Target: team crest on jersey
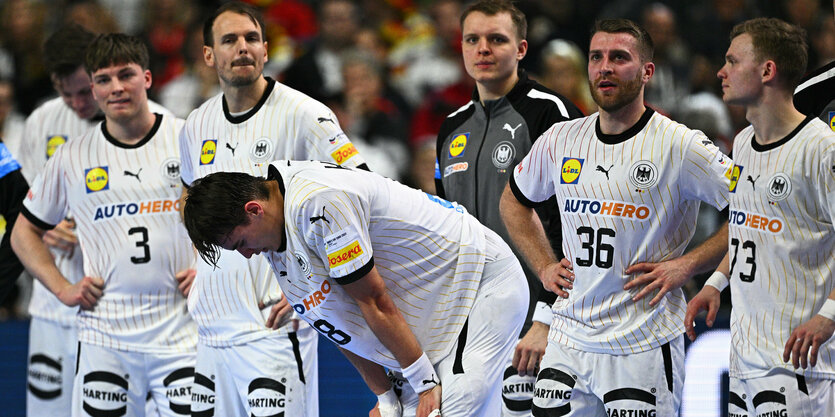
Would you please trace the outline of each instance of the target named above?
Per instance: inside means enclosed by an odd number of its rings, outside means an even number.
[[[828,118],[830,127],[834,132],[835,130],[835,111],[831,111],[829,112],[828,113]]]
[[[87,193],[91,193],[110,189],[109,188],[109,170],[108,166],[100,166],[102,167],[97,167],[85,169],[85,184]]]
[[[63,145],[67,140],[67,135],[52,135],[47,137],[46,156],[47,159],[51,158],[54,154],[59,146]]]
[[[645,160],[640,160],[632,165],[629,170],[629,182],[639,191],[646,190],[657,184],[658,180],[658,170],[652,162]]]
[[[273,155],[273,141],[266,137],[262,137],[255,141],[250,149],[249,155],[252,162],[258,164],[269,162]]]
[[[561,169],[561,175],[560,184],[577,184],[583,167],[584,159],[578,158],[564,157]]]
[[[767,190],[769,202],[772,204],[786,199],[789,195],[791,193],[792,185],[790,178],[785,173],[776,173],[769,178],[767,185]]]
[[[450,143],[449,148],[448,158],[451,159],[463,156],[469,137],[470,133],[469,132],[465,133],[461,133],[455,135]]]
[[[175,157],[171,157],[164,160],[160,168],[160,172],[163,179],[171,185],[178,185],[180,181],[180,159]]]
[[[213,164],[217,151],[217,139],[209,139],[203,141],[201,148],[200,161],[200,165],[208,165]]]
[[[738,182],[741,176],[741,172],[743,171],[744,167],[740,165],[733,165],[730,176],[729,193],[735,193],[738,185]]]
[[[300,269],[307,279],[312,278],[312,269],[311,264],[307,257],[301,252],[297,251],[293,253],[300,268]]]
[[[492,161],[495,167],[501,170],[506,170],[513,162],[515,154],[515,148],[511,142],[504,141],[497,144],[492,153]]]

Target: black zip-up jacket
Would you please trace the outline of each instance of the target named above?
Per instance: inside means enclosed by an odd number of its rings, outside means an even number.
[[[456,201],[463,206],[482,223],[496,232],[509,244],[513,246],[499,213],[499,200],[513,168],[526,156],[535,140],[555,123],[583,116],[580,110],[566,98],[529,79],[524,71],[519,69],[519,80],[512,90],[504,97],[481,104],[477,89],[473,93],[472,101],[447,117],[440,128],[437,141],[435,183],[438,196],[451,201]],[[556,203],[553,199],[537,210],[556,254],[562,258],[560,223]],[[533,309],[537,301],[544,301],[551,304],[556,297],[552,292],[542,291],[543,287],[537,276],[527,266],[515,247],[514,252],[519,258],[528,279],[531,298],[523,333],[530,327]]]

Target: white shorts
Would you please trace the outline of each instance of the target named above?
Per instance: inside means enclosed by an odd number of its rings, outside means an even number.
[[[501,391],[506,359],[513,352],[527,312],[529,294],[526,278],[517,259],[512,256],[485,264],[481,285],[477,293],[475,302],[453,352],[434,365],[442,385],[441,413],[445,417],[497,417],[501,415]],[[416,394],[398,372],[393,379],[402,404],[404,417],[415,417],[418,401]]]
[[[536,379],[536,375],[519,376],[517,369],[512,366],[512,362],[515,351],[515,345],[513,350],[511,351],[507,361],[503,376],[502,397],[502,417],[528,417],[532,416],[532,403],[535,383]]]
[[[766,376],[748,379],[730,378],[728,413],[728,417],[747,417],[766,416],[783,417],[787,416],[796,417],[814,417],[835,416],[835,380],[810,378],[804,377],[784,368],[774,368]]]
[[[77,349],[78,351],[76,326],[64,325],[32,316],[30,323],[26,408],[28,417],[69,415],[72,396],[72,389],[75,372]]]
[[[228,347],[210,347],[198,343],[195,377],[192,393],[191,415],[195,417],[228,416],[252,416],[256,417],[280,415],[306,417],[318,417],[318,370],[317,361],[318,333],[305,323],[301,321],[298,331],[287,334],[275,334],[240,345]]]
[[[535,387],[533,403],[533,415],[539,417],[563,416],[576,417],[618,416],[622,415],[637,416],[676,416],[680,407],[684,376],[684,360],[683,335],[659,348],[644,352],[626,355],[617,355],[579,351],[554,342],[549,342],[542,360]]]
[[[119,415],[141,417],[146,416],[146,409],[155,407],[160,417],[181,417],[190,415],[191,391],[194,373],[195,353],[155,354],[120,351],[80,342],[78,357],[78,369],[74,382],[72,401],[72,417],[96,417],[108,415]],[[148,404],[148,396],[153,403]]]

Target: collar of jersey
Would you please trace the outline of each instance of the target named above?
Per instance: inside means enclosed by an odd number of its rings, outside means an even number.
[[[286,192],[284,182],[282,177],[278,169],[274,165],[270,164],[268,170],[267,180],[272,181],[277,181],[279,186],[280,192],[283,197],[286,196]],[[287,235],[286,234],[286,228],[282,228],[282,232],[284,235],[282,242],[282,245],[277,252],[285,252],[286,250]],[[289,161],[286,162],[289,164]],[[286,217],[285,220],[286,223]]]
[[[796,136],[801,129],[807,125],[810,121],[815,118],[812,116],[807,116],[794,130],[787,135],[781,139],[775,142],[769,144],[763,145],[759,144],[755,139],[756,134],[751,136],[751,145],[754,151],[759,152],[765,152],[776,148],[786,143]]]
[[[230,123],[236,124],[243,123],[256,114],[266,101],[275,86],[276,81],[269,77],[264,78],[269,82],[264,92],[256,105],[247,112],[239,116],[233,116],[229,111],[227,102],[224,95],[222,98],[222,106],[225,117]]]
[[[155,121],[150,131],[141,140],[134,144],[126,144],[119,141],[108,132],[106,124],[107,122],[105,119],[101,124],[101,130],[106,140],[115,146],[127,149],[134,149],[142,146],[152,139],[158,130],[161,124],[163,118],[162,114],[154,113]]]
[[[630,128],[619,134],[610,135],[602,133],[600,127],[599,114],[595,124],[596,135],[600,141],[606,144],[613,145],[618,144],[632,138],[640,132],[648,123],[654,112],[653,108],[647,107],[639,120],[632,126]]]

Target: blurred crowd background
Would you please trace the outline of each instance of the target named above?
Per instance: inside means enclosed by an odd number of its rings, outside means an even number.
[[[334,110],[342,126],[374,171],[429,192],[435,192],[433,183],[436,133],[444,117],[470,100],[475,85],[463,69],[459,15],[466,2],[453,0],[248,0],[264,10],[269,57],[264,74],[320,100]],[[516,4],[527,16],[529,50],[521,65],[531,77],[570,99],[587,115],[597,111],[587,87],[586,58],[590,25],[597,18],[626,17],[643,24],[654,39],[656,72],[647,89],[647,105],[705,133],[727,153],[734,134],[748,124],[740,110],[724,105],[716,72],[722,66],[731,28],[743,20],[761,16],[778,17],[807,29],[810,50],[809,71],[835,60],[835,24],[830,0],[522,0]],[[171,0],[0,0],[0,135],[14,153],[19,145],[24,118],[40,103],[55,95],[41,55],[44,39],[64,22],[75,22],[96,33],[124,32],[141,36],[150,48],[153,83],[149,96],[183,119],[205,100],[219,92],[216,73],[202,62],[202,21],[223,1]],[[25,317],[26,285],[21,285],[15,298],[0,308],[0,319]],[[709,211],[700,221],[700,235],[693,240],[699,242],[717,227],[722,217]]]

